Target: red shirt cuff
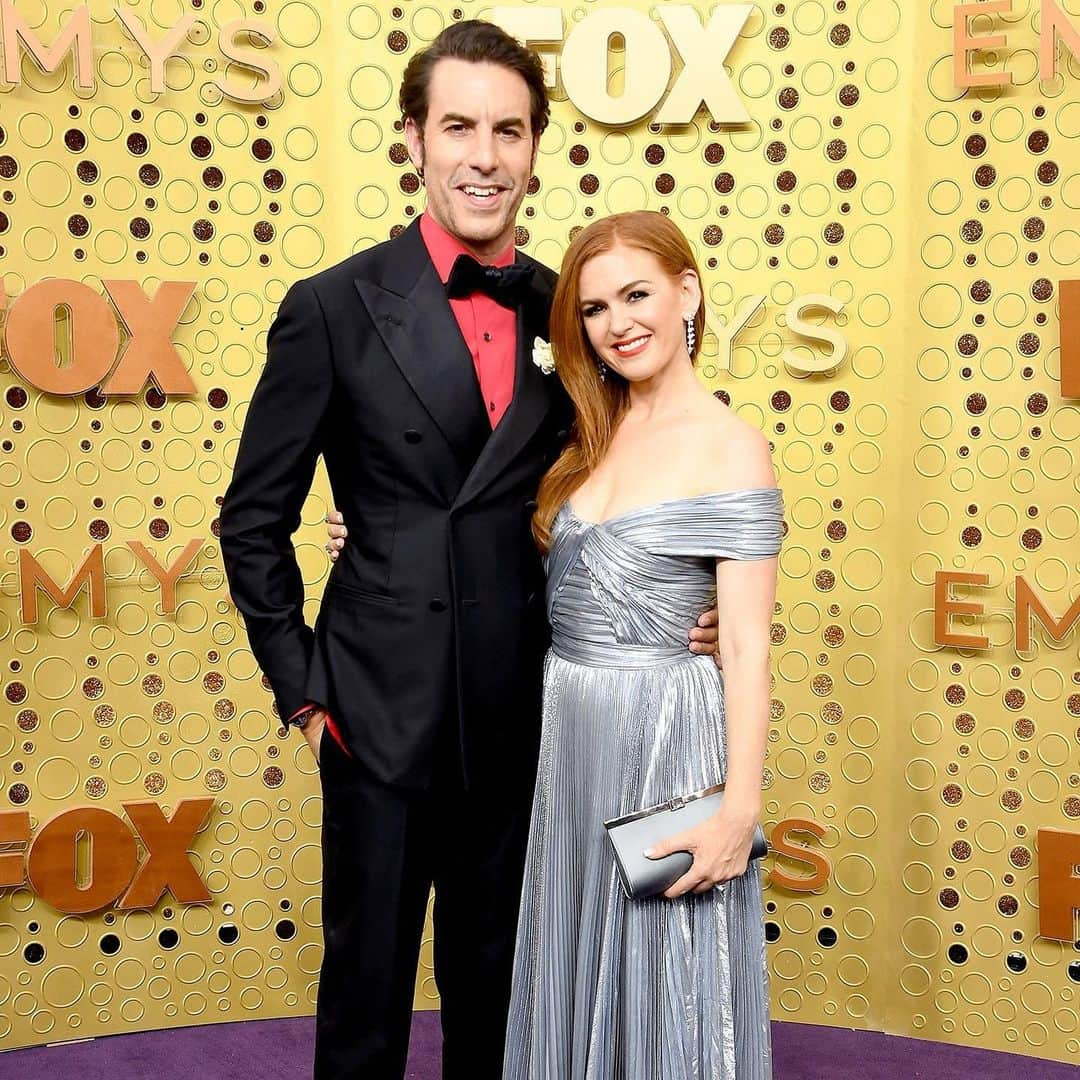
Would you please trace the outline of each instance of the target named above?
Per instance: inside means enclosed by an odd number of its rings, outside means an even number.
[[[335,741],[348,757],[352,758],[353,755],[346,743],[337,725],[328,711],[326,714],[326,723],[327,729]]]

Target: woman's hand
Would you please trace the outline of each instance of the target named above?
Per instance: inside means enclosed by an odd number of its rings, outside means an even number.
[[[704,893],[718,885],[743,874],[747,871],[754,830],[758,820],[758,808],[743,808],[726,802],[720,811],[702,824],[675,835],[645,851],[648,858],[658,859],[678,851],[688,851],[694,858],[690,869],[664,893],[665,897],[674,898],[689,892]]]
[[[344,546],[345,539],[347,533],[342,514],[338,511],[332,510],[323,518],[327,523],[328,540],[325,546],[331,561],[336,561],[340,551]]]

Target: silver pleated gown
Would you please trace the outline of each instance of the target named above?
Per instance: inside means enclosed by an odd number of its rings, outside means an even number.
[[[545,665],[543,732],[518,928],[503,1080],[769,1080],[771,1051],[761,885],[756,861],[745,875],[705,894],[629,902],[622,891],[602,821],[720,782],[726,775],[726,739],[722,676],[712,659],[688,652],[688,631],[715,599],[715,559],[751,560],[776,556],[781,546],[783,503],[779,488],[747,488],[654,504],[595,525],[578,519],[567,502],[556,516],[547,564],[547,604],[554,637]]]

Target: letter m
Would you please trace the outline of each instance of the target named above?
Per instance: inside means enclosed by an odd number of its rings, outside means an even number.
[[[74,59],[77,85],[83,89],[93,89],[93,80],[90,9],[87,3],[77,7],[49,46],[44,45],[14,6],[14,0],[0,0],[0,27],[3,37],[4,78],[8,83],[21,83],[20,56],[20,42],[44,73],[54,73],[74,45]]]
[[[105,591],[105,577],[102,544],[95,544],[72,576],[66,587],[61,588],[28,550],[20,549],[21,620],[26,623],[36,623],[38,619],[38,605],[37,588],[43,589],[59,607],[70,607],[76,596],[85,585],[89,586],[92,618],[103,618],[106,612]]]

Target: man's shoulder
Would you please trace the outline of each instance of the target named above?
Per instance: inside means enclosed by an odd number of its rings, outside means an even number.
[[[345,289],[351,291],[357,278],[377,281],[381,279],[386,268],[390,266],[395,256],[395,249],[400,248],[400,238],[392,238],[359,251],[332,265],[323,269],[303,280],[319,295],[333,294]]]
[[[411,281],[416,273],[408,273],[403,265],[403,260],[411,265],[420,266],[416,261],[427,258],[418,229],[411,228],[389,239],[372,245],[302,280],[321,296],[331,296],[346,290],[351,293],[357,279],[381,283],[390,280],[400,283],[406,277]],[[517,255],[525,264],[531,266],[550,291],[554,291],[558,278],[558,273],[519,248]]]

